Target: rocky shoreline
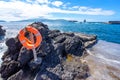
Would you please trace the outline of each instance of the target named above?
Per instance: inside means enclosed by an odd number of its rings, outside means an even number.
[[[91,47],[97,42],[97,37],[94,35],[88,35],[77,33],[62,33],[58,30],[49,30],[48,26],[40,22],[34,22],[36,23],[32,23],[31,26],[35,27],[41,34],[43,38],[42,42],[40,46],[36,48],[38,58],[42,58],[42,62],[41,64],[37,64],[33,63],[33,54],[31,50],[27,50],[27,49],[21,46],[23,45],[19,42],[18,37],[8,39],[6,42],[6,44],[8,48],[6,52],[4,54],[2,58],[2,63],[0,69],[1,76],[3,79],[4,80],[83,80],[89,77],[90,75],[90,71],[87,63],[84,62],[80,59],[84,56],[83,55],[87,54],[86,49],[86,48]]]

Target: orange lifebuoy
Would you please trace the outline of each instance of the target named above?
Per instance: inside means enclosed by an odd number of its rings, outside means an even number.
[[[42,36],[41,35],[37,29],[31,26],[30,26],[26,27],[26,28],[21,30],[19,33],[19,37],[18,37],[23,46],[27,48],[27,49],[31,49],[35,48],[39,46],[42,40]],[[34,42],[30,40],[25,37],[26,30],[29,32],[34,34],[36,38],[36,42],[34,44]]]

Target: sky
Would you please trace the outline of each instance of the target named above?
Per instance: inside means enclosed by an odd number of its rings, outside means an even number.
[[[105,21],[116,20],[120,20],[120,0],[0,0],[0,20],[10,21],[14,21],[30,19],[39,18],[55,19],[59,19],[74,20],[83,21],[85,18],[88,21]]]

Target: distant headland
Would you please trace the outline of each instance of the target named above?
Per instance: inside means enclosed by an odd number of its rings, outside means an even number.
[[[120,21],[109,21],[108,24],[120,24]]]
[[[5,22],[7,21],[1,20],[0,21],[1,22]]]
[[[83,19],[83,21],[73,20],[59,19],[53,19],[39,18],[36,18],[32,19],[23,20],[13,21],[8,21],[10,22],[34,22],[43,21],[43,22],[50,21],[66,21],[76,23],[76,22],[79,23],[98,23],[111,24],[120,24],[120,20],[118,21],[113,21],[115,20],[109,21],[104,21],[106,22],[100,21],[102,22],[98,21],[97,22],[95,21],[88,21],[87,19]],[[7,21],[3,20],[0,20],[0,22],[7,22]]]

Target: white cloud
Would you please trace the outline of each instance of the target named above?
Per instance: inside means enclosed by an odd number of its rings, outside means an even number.
[[[33,0],[25,0],[28,2],[33,2]]]
[[[90,9],[88,7],[82,6],[78,8],[80,9],[78,10],[85,10]]]
[[[78,7],[80,6],[74,6],[71,8],[76,9],[80,8]]]
[[[58,7],[62,5],[64,3],[60,1],[55,1],[51,3],[53,4],[53,5]]]
[[[52,4],[52,3],[47,0],[43,0],[45,1],[41,0],[42,1],[38,0],[36,1],[40,1],[39,2],[31,4],[32,3],[21,2],[23,1],[17,0],[17,1],[15,0],[10,2],[0,1],[0,20],[8,20],[6,21],[20,20],[33,18],[44,17],[48,17],[52,15],[52,13],[57,13],[72,14],[78,14],[93,15],[113,15],[114,13],[114,11],[108,10],[104,10],[100,8],[91,8],[83,6],[81,7],[79,6],[78,8],[77,6],[75,7],[75,6],[71,8],[77,8],[75,9],[77,10],[72,9],[74,10],[69,10],[70,7],[69,7],[65,10],[60,8],[50,7],[47,5]],[[37,3],[43,3],[42,5],[40,5]],[[30,2],[33,0],[26,0]],[[59,7],[61,4],[61,7],[63,3],[59,4]],[[48,3],[50,4],[48,4],[46,3]],[[45,3],[47,4],[45,4],[44,3]]]
[[[49,1],[47,0],[35,0],[39,3],[49,3]]]
[[[1,11],[0,15],[1,19],[10,20],[18,20],[22,19],[35,18],[42,16],[46,16],[49,12],[50,11],[51,13],[51,8],[50,8],[46,5],[31,4],[26,3],[18,1],[12,2],[5,2],[1,1],[0,4],[1,5],[0,8],[0,13]]]
[[[62,7],[63,9],[67,9],[70,4],[68,1],[67,3],[63,4]]]
[[[26,2],[35,3],[46,4],[50,2],[47,0],[26,0]]]

